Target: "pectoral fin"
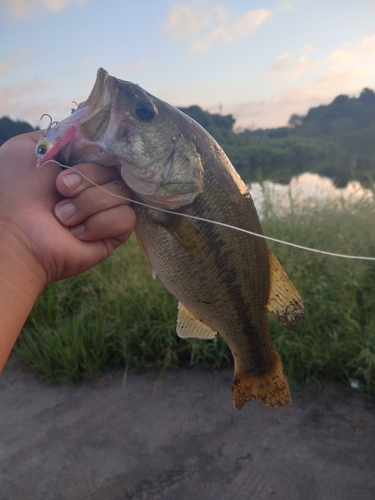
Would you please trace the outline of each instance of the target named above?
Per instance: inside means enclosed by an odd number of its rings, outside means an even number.
[[[277,259],[269,248],[270,283],[270,291],[267,306],[272,313],[285,325],[290,326],[297,324],[303,317],[304,313],[304,305],[302,299],[284,271]]]
[[[161,226],[165,228],[176,241],[189,253],[198,259],[202,259],[208,252],[208,246],[203,236],[200,232],[188,219],[181,216],[168,215],[159,222]]]
[[[215,337],[217,332],[214,331],[197,318],[180,303],[179,302],[178,308],[177,327],[176,325],[177,334],[182,338],[188,338],[192,337],[204,339],[211,339]]]

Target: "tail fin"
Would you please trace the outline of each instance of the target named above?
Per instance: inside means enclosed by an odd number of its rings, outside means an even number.
[[[291,401],[291,396],[286,376],[283,367],[282,362],[278,354],[275,351],[276,357],[273,367],[260,377],[248,375],[243,372],[239,366],[235,364],[235,369],[232,392],[233,392],[233,402],[234,408],[238,410],[242,408],[246,402],[254,399],[259,401],[263,405],[276,407],[289,405]]]

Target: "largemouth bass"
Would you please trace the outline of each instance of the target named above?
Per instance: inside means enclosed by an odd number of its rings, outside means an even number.
[[[290,403],[290,392],[281,360],[272,343],[266,313],[266,306],[286,325],[296,324],[303,317],[303,302],[264,239],[231,229],[178,215],[184,214],[222,222],[259,234],[263,233],[251,195],[220,146],[200,125],[177,109],[148,93],[137,85],[109,76],[105,70],[99,69],[96,82],[90,95],[71,116],[44,132],[36,148],[39,165],[56,153],[57,144],[62,145],[58,155],[58,160],[70,166],[83,162],[92,162],[107,166],[116,166],[137,199],[155,208],[133,204],[136,215],[136,236],[153,272],[179,301],[177,332],[180,337],[213,338],[218,332],[228,344],[234,359],[233,403],[238,410],[247,402],[254,399],[265,405],[284,406]],[[165,214],[157,208],[174,212]]]

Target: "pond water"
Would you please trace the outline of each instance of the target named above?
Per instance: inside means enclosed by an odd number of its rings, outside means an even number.
[[[362,198],[374,199],[374,193],[369,189],[364,188],[358,181],[352,181],[344,188],[337,188],[329,177],[322,177],[316,174],[306,173],[293,177],[288,185],[284,185],[265,180],[261,186],[259,183],[253,183],[248,186],[257,209],[261,216],[265,196],[269,199],[274,207],[289,209],[292,203],[294,205],[311,203],[316,206],[318,202],[341,201],[350,201],[354,202]]]

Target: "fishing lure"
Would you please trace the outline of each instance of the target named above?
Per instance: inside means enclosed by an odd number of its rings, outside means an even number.
[[[72,111],[72,114],[66,119],[63,122],[53,121],[50,115],[44,114],[40,117],[48,116],[50,119],[50,123],[44,131],[36,147],[35,152],[37,159],[37,168],[40,168],[43,164],[49,160],[65,145],[69,143],[77,131],[87,112],[88,108],[86,106]]]

